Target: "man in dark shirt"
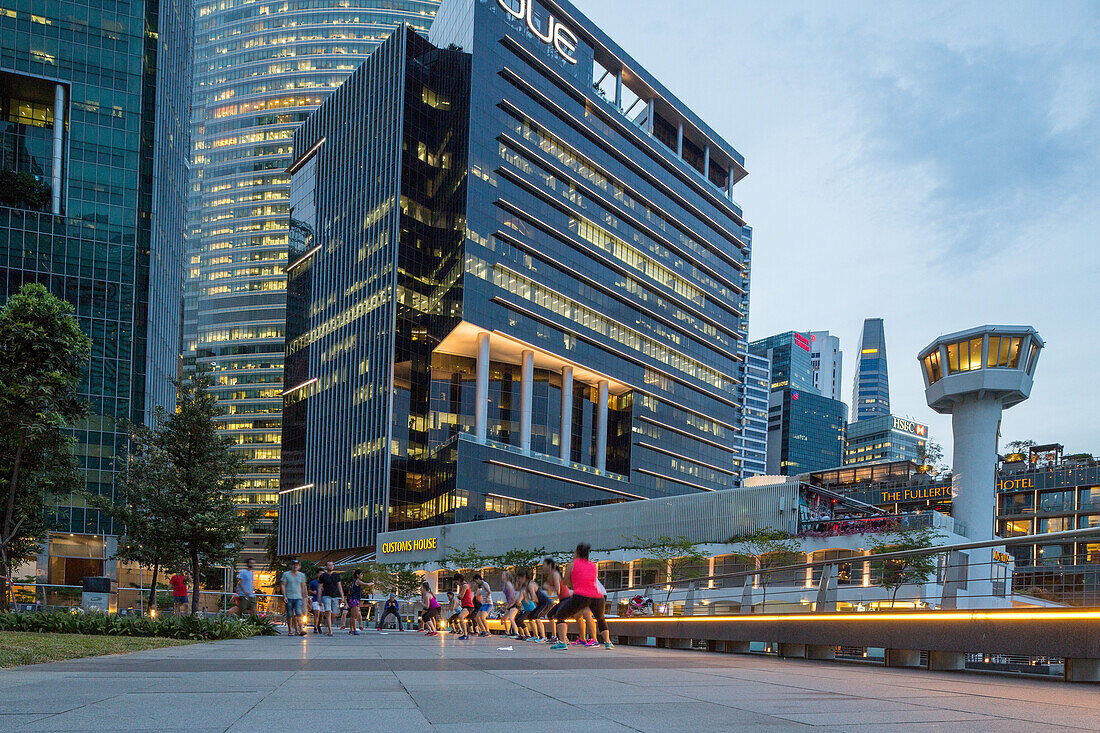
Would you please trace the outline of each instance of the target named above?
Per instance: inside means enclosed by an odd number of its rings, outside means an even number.
[[[321,597],[321,611],[327,628],[326,635],[332,637],[332,616],[340,614],[340,607],[344,600],[344,595],[340,575],[335,571],[333,562],[329,561],[325,566],[325,570],[318,575]]]
[[[318,579],[315,578],[307,584],[308,590],[310,607],[313,615],[315,633],[319,634],[322,616],[322,610],[320,604],[320,587]]]
[[[401,617],[399,611],[399,605],[395,594],[391,594],[386,602],[382,613],[377,624],[377,631],[381,630],[388,616],[392,614],[396,620],[396,627],[399,632],[403,632],[403,626]]]

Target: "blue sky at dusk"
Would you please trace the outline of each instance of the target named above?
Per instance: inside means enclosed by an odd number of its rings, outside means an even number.
[[[937,335],[985,323],[1034,325],[1047,342],[1031,399],[1005,413],[1001,441],[1023,438],[1065,443],[1067,451],[1100,452],[1100,339],[1093,331],[1100,303],[1100,2],[985,3],[747,2],[740,0],[573,0],[578,7],[745,155],[749,175],[734,193],[754,230],[751,338],[792,329],[827,329],[840,336],[845,353],[845,400],[849,402],[855,347],[863,317],[885,317],[894,412],[931,424],[933,436],[950,452],[950,420],[927,409],[915,353]]]

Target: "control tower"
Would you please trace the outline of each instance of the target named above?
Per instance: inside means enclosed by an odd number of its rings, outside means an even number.
[[[926,387],[927,404],[939,413],[952,415],[953,439],[952,510],[957,532],[976,542],[994,538],[995,476],[999,430],[1002,411],[1027,399],[1031,390],[1037,361],[1044,343],[1034,328],[1023,326],[991,326],[987,325],[941,336],[920,352],[919,356]],[[968,591],[978,606],[981,595],[992,601],[992,549],[971,551]]]

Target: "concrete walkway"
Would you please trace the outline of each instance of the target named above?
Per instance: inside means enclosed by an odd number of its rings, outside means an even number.
[[[976,674],[934,673],[860,665],[641,648],[572,648],[565,652],[499,638],[458,641],[454,637],[426,638],[414,632],[365,633],[357,637],[264,638],[203,644],[0,671],[0,731],[156,731],[280,733],[342,733],[353,731],[483,733],[541,731],[593,733],[605,731],[867,731],[1037,731],[1096,730],[1100,724],[1100,687]]]

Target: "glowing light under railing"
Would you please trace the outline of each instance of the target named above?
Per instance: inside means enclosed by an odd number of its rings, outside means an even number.
[[[1100,620],[1100,610],[1078,611],[996,611],[940,611],[837,613],[748,614],[733,616],[702,616],[619,618],[614,620],[619,623],[644,622],[655,623],[713,622],[717,621],[730,622],[789,621],[837,622],[912,621],[933,621],[1058,620]]]

